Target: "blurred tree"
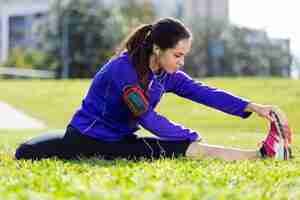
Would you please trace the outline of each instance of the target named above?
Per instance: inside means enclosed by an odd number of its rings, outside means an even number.
[[[250,76],[258,75],[287,76],[290,72],[291,58],[289,44],[288,40],[277,40],[269,38],[265,31],[246,28],[234,25],[222,23],[217,21],[210,21],[208,25],[204,22],[195,21],[189,23],[194,36],[194,40],[191,53],[188,55],[185,67],[185,70],[194,76],[239,76],[243,75]]]
[[[104,0],[79,0],[63,1],[55,0],[49,15],[49,20],[44,24],[40,30],[40,46],[42,50],[48,53],[51,61],[56,64],[56,68],[59,76],[77,77],[84,78],[93,76],[98,71],[100,66],[110,58],[113,54],[115,49],[133,24],[141,23],[150,20],[154,15],[150,4],[137,4],[133,1],[129,1],[128,4],[122,4],[119,6],[108,6]]]
[[[189,28],[190,26],[192,33],[193,31],[193,42],[191,51],[187,56],[186,60],[185,61],[184,70],[194,77],[202,77],[207,75],[208,71],[207,62],[206,39],[205,24],[200,22],[200,23],[193,21],[189,23]]]
[[[154,7],[153,2],[150,0],[136,1],[138,0],[127,0],[125,4],[124,2],[120,7],[121,13],[125,13],[125,16],[133,28],[135,28],[137,24],[144,23],[152,23],[153,20],[155,16]]]
[[[189,72],[192,76],[211,76],[222,75],[224,70],[223,60],[225,55],[224,42],[222,39],[222,35],[225,30],[227,25],[225,23],[216,21],[209,21],[209,23],[199,20],[201,21],[190,21],[188,24],[191,29],[193,33],[193,44],[192,49],[190,53],[187,57],[185,65],[185,70]]]
[[[112,55],[115,49],[128,32],[133,28],[142,23],[149,23],[153,21],[154,17],[154,9],[151,0],[138,1],[140,0],[116,1],[114,3],[108,4],[106,0],[55,0],[49,13],[46,23],[36,25],[36,31],[40,41],[38,46],[42,51],[35,51],[21,52],[24,50],[17,50],[9,60],[9,65],[14,66],[22,65],[24,67],[50,69],[57,70],[58,77],[78,77],[83,78],[93,76],[99,69]],[[187,23],[192,30],[194,36],[194,40],[191,52],[186,59],[184,69],[194,76],[219,76],[260,75],[275,75],[280,76],[290,74],[290,67],[291,59],[288,41],[277,41],[270,39],[264,31],[240,27],[216,21],[200,20],[193,20]]]
[[[45,69],[45,63],[48,63],[48,55],[42,52],[35,49],[28,49],[26,50],[22,48],[14,48],[13,50],[12,48],[10,55],[8,59],[5,63],[2,64],[2,66],[9,67],[23,68],[34,69]],[[46,68],[48,68],[48,69],[52,67],[47,65]]]

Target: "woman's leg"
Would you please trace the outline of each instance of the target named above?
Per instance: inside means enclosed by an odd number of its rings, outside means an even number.
[[[110,142],[101,141],[91,137],[82,134],[76,129],[70,126],[69,126],[65,134],[49,134],[36,137],[20,145],[16,151],[15,156],[16,159],[26,159],[37,160],[56,156],[56,157],[64,159],[75,159],[85,157],[85,158],[92,157],[97,157],[109,160],[119,158],[134,159],[134,160],[142,158],[153,159],[163,157],[177,157],[181,155],[184,156],[186,150],[190,143],[187,141],[167,141],[149,137],[143,137],[139,138],[135,135],[131,135],[123,140],[122,141]]]
[[[64,159],[73,159],[77,158],[81,156],[89,157],[90,156],[94,156],[101,145],[95,140],[87,136],[83,135],[76,129],[70,126],[68,126],[65,134],[48,134],[39,136],[27,141],[19,146],[16,151],[15,156],[16,160],[23,159],[39,160],[45,158],[56,157]]]
[[[15,154],[16,160],[23,159],[39,160],[45,158],[56,157],[64,159],[72,159],[85,154],[89,155],[91,152],[88,150],[95,148],[95,141],[86,137],[88,136],[84,136],[71,126],[68,126],[65,134],[47,134],[36,137],[30,140],[25,142],[18,147]]]
[[[220,146],[205,144],[200,143],[196,142],[194,142],[189,145],[185,155],[190,158],[194,159],[215,158],[219,158],[227,161],[240,160],[249,160],[256,159],[260,158],[258,152],[253,150],[244,150],[236,148],[229,148]]]
[[[63,146],[62,144],[63,138],[63,134],[46,134],[48,135],[44,135],[36,137],[20,145],[17,149],[15,155],[16,160],[23,159],[29,159],[36,160],[44,158],[47,158],[60,155],[62,151]]]
[[[105,159],[113,159],[118,158],[137,159],[141,158],[156,159],[162,157],[176,157],[185,155],[190,158],[196,159],[209,158],[220,158],[226,160],[234,160],[255,159],[259,158],[257,152],[231,148],[227,148],[219,146],[208,145],[195,142],[191,143],[187,141],[170,141],[149,137],[144,137],[138,138],[133,135],[133,136],[117,142],[103,142],[82,134],[72,127],[69,126],[65,134],[59,134],[43,135],[32,139],[20,145],[16,151],[15,156],[16,159],[29,159],[36,160],[55,156],[59,158],[68,159],[72,159],[80,157],[84,157],[99,156]]]
[[[133,134],[126,137],[122,141],[107,142],[96,139],[86,135],[81,134],[79,131],[72,127],[68,127],[69,132],[73,134],[66,134],[65,139],[64,145],[69,146],[67,149],[69,151],[64,155],[68,155],[69,158],[84,157],[97,157],[110,160],[113,159],[121,158],[137,160],[142,158],[151,159],[156,159],[162,157],[173,157],[184,156],[185,153],[190,143],[189,141],[169,141],[151,137],[138,137]]]
[[[105,159],[113,159],[117,158],[138,159],[142,158],[155,159],[162,157],[171,157],[186,156],[193,159],[214,158],[219,158],[230,161],[233,160],[258,159],[257,151],[250,151],[232,148],[203,144],[195,142],[191,143],[187,141],[170,141],[149,137],[144,137],[138,138],[134,137],[128,138],[118,142],[103,142],[81,134],[75,129],[71,127],[68,127],[66,134],[52,134],[39,136],[28,141],[20,145],[16,151],[15,156],[16,159],[26,159],[37,160],[45,158],[55,157],[66,159],[72,159],[80,157],[84,157],[99,156]]]
[[[187,149],[191,143],[189,142],[191,141],[175,141],[165,140],[157,138],[151,137],[138,137],[137,139],[132,141],[125,145],[129,145],[126,147],[124,148],[131,149],[130,152],[127,151],[126,153],[129,153],[130,157],[133,158],[145,158],[149,159],[170,158],[174,158],[182,156],[184,156]]]

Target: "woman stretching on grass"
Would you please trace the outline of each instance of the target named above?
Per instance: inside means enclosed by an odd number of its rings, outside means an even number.
[[[83,100],[81,106],[73,116],[64,135],[46,135],[35,138],[24,143],[18,148],[15,155],[16,159],[40,159],[55,156],[65,159],[96,156],[106,159],[124,158],[131,159],[187,156],[194,159],[209,158],[220,158],[226,160],[237,160],[262,158],[289,159],[290,155],[289,147],[290,139],[290,133],[288,127],[283,126],[282,120],[272,106],[256,104],[221,90],[209,87],[192,79],[179,69],[184,63],[184,58],[191,48],[192,34],[180,21],[170,18],[160,20],[153,24],[141,26],[127,38],[119,52],[107,63],[101,69],[95,76],[87,94]],[[165,92],[170,92],[193,101],[242,118],[247,118],[253,112],[271,121],[271,128],[266,138],[259,149],[250,151],[209,145],[201,142],[201,137],[197,132],[170,121],[155,111],[156,106]],[[139,137],[134,133],[139,129],[139,125],[159,137]]]

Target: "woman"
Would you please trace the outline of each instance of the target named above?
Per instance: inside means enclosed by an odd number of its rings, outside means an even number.
[[[289,133],[286,128],[282,133],[276,125],[282,125],[280,118],[276,121],[274,116],[280,116],[274,111],[273,106],[256,104],[221,90],[207,86],[195,81],[179,69],[184,63],[184,58],[191,48],[192,40],[192,34],[180,21],[170,18],[160,20],[153,24],[145,25],[138,28],[126,39],[119,52],[107,63],[101,69],[95,76],[87,94],[83,100],[81,106],[73,116],[64,135],[45,135],[26,142],[18,148],[15,155],[16,159],[38,159],[56,156],[60,158],[69,159],[77,158],[81,156],[85,157],[96,156],[106,159],[125,158],[129,159],[152,158],[185,156],[196,159],[208,157],[219,158],[229,160],[254,159],[268,157],[280,159],[290,159],[288,148],[289,141],[287,137]],[[155,108],[165,92],[171,92],[177,95],[239,117],[246,118],[253,112],[271,121],[271,130],[259,150],[248,151],[199,143],[202,138],[197,132],[170,121],[156,112]],[[138,137],[134,133],[139,129],[139,125],[159,137]]]

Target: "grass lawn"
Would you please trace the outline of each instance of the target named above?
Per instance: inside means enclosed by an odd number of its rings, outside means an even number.
[[[90,80],[44,81],[30,81],[22,80],[16,81],[0,80],[0,100],[8,103],[34,117],[46,122],[48,128],[44,130],[0,130],[0,199],[90,199],[211,199],[300,199],[300,125],[299,121],[300,117],[300,81],[284,79],[242,78],[215,78],[201,80],[206,84],[224,89],[258,103],[278,105],[288,115],[294,134],[294,140],[293,151],[296,158],[290,161],[259,160],[251,161],[226,162],[219,160],[210,160],[193,161],[185,158],[175,159],[163,159],[155,161],[146,161],[132,162],[124,160],[108,161],[89,159],[77,161],[71,161],[48,159],[37,162],[23,161],[16,161],[12,158],[15,149],[19,143],[34,136],[56,129],[64,129],[70,118],[79,105],[90,84]],[[172,120],[198,131],[208,143],[245,148],[256,148],[259,141],[263,139],[268,128],[268,122],[255,115],[246,120],[224,114],[220,112],[186,100],[167,93],[159,105],[158,110]],[[143,130],[141,134],[150,134]]]

